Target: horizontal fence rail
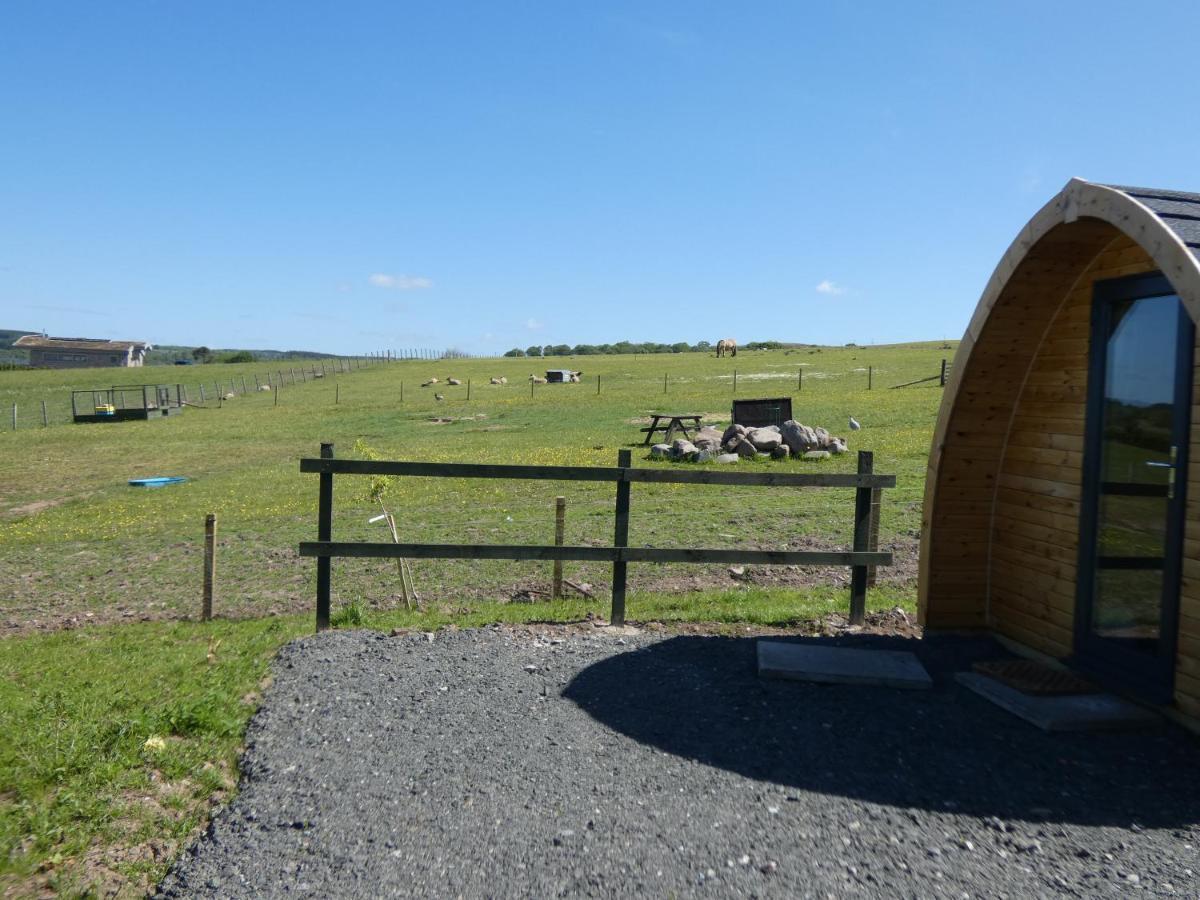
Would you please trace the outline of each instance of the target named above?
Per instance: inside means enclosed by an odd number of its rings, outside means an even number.
[[[617,467],[505,465],[335,459],[333,444],[321,444],[321,457],[300,459],[300,472],[319,474],[318,540],[299,543],[299,555],[317,559],[317,631],[329,628],[331,599],[331,559],[335,557],[548,560],[608,562],[613,564],[611,624],[623,624],[625,616],[626,566],[630,562],[840,566],[852,568],[850,622],[857,625],[863,622],[869,569],[893,563],[893,553],[871,549],[872,498],[883,488],[895,487],[895,476],[873,473],[873,454],[863,451],[858,454],[858,473],[819,474],[719,472],[632,468],[630,450],[619,450]],[[613,547],[584,546],[343,542],[332,541],[333,479],[334,474],[461,478],[487,478],[616,482],[617,488]],[[826,488],[853,488],[855,492],[854,535],[852,551],[773,551],[736,549],[628,547],[630,486],[633,482]]]

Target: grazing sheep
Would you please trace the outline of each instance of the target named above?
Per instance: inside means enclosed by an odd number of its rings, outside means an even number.
[[[439,383],[439,381],[436,377],[428,380],[422,383],[421,387],[428,387]]]
[[[271,392],[273,388],[269,385],[260,385],[258,389],[261,392]]]
[[[529,377],[529,381],[534,384],[546,384],[548,379],[532,374]]]
[[[445,397],[440,393],[435,393],[435,400],[440,401],[444,401]]]
[[[579,383],[581,379],[582,372],[572,371],[569,377],[569,381],[572,383]]]
[[[489,383],[492,385],[502,385],[507,383],[507,379],[502,377],[491,377]]]
[[[454,378],[448,378],[446,381],[447,384],[453,386],[458,386],[462,384],[461,380]]]

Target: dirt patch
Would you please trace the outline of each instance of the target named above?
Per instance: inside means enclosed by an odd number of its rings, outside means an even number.
[[[65,503],[70,498],[57,498],[59,499],[41,500],[18,506],[8,508],[4,512],[5,517],[17,518],[31,516]]]

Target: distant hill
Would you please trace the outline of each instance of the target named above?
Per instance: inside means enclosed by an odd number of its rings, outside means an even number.
[[[223,357],[238,352],[249,352],[257,359],[266,360],[297,360],[338,358],[339,354],[325,353],[313,351],[289,350],[285,351],[252,349],[244,351],[240,348],[211,348],[214,359],[219,360]],[[16,330],[0,329],[0,365],[27,365],[29,360],[28,351],[13,348],[13,343],[24,335],[41,333],[35,329]],[[150,365],[161,364],[171,364],[177,359],[193,359],[192,353],[195,347],[175,345],[155,345],[155,349],[146,354],[146,363]]]

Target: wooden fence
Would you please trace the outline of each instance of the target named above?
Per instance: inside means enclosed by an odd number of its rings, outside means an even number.
[[[850,623],[862,624],[865,614],[869,567],[892,564],[892,553],[869,550],[873,491],[895,486],[895,475],[874,474],[872,452],[859,451],[857,474],[746,473],[700,469],[632,468],[630,450],[619,450],[617,467],[507,465],[356,460],[335,458],[333,443],[321,443],[321,457],[300,459],[300,472],[319,474],[318,540],[299,543],[300,556],[317,558],[317,631],[330,627],[332,557],[611,561],[613,569],[611,624],[625,623],[626,565],[632,562],[663,562],[851,567]],[[334,474],[433,477],[523,479],[563,481],[605,481],[616,483],[613,547],[582,546],[335,542],[332,536]],[[633,482],[751,486],[851,488],[855,490],[853,551],[771,551],[734,549],[629,547],[630,489]]]

